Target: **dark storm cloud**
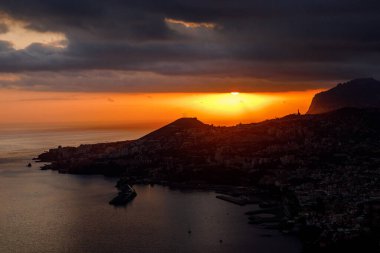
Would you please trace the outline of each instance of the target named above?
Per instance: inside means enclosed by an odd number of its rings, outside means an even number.
[[[36,43],[22,50],[12,50],[7,42],[0,42],[0,71],[5,72],[113,70],[128,71],[145,71],[174,77],[191,75],[209,77],[245,77],[278,81],[341,80],[364,76],[380,77],[380,69],[377,64],[380,59],[380,1],[330,0],[288,0],[284,1],[222,0],[217,1],[201,0],[182,1],[166,0],[117,1],[77,0],[40,0],[32,1],[0,1],[0,10],[14,18],[28,23],[28,29],[44,32],[62,32],[68,39],[68,47],[64,49]],[[164,21],[168,18],[190,22],[215,24],[215,28],[185,28],[178,24],[174,27]]]

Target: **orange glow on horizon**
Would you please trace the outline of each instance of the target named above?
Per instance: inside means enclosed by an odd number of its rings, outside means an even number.
[[[44,92],[13,90],[2,89],[0,93],[0,116],[2,125],[41,124],[71,125],[76,126],[95,126],[102,125],[106,126],[121,125],[143,128],[155,128],[181,117],[196,117],[205,123],[219,125],[234,125],[240,123],[251,123],[295,113],[299,109],[302,114],[306,112],[313,96],[318,90],[297,92],[247,93],[234,92],[222,93],[98,93],[63,92]]]
[[[244,116],[251,113],[253,114],[261,110],[278,100],[279,97],[265,94],[243,93],[234,92],[232,93],[224,93],[208,94],[210,93],[202,94],[197,94],[193,96],[186,96],[181,98],[183,104],[189,108],[189,110],[194,111],[194,113],[199,113],[203,115],[208,115],[207,119],[208,118],[228,119],[229,118],[244,118]],[[182,103],[176,100],[175,103]]]

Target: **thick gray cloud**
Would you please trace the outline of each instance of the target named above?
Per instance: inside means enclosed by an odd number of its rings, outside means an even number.
[[[83,0],[40,0],[32,1],[0,1],[0,10],[13,18],[27,22],[30,29],[42,32],[62,32],[68,39],[68,47],[64,49],[36,43],[22,50],[14,50],[5,42],[0,42],[0,72],[17,73],[27,73],[32,78],[32,72],[46,71],[73,72],[100,70],[155,73],[175,80],[187,76],[203,77],[205,84],[203,89],[208,90],[207,81],[211,78],[247,78],[268,80],[273,82],[294,83],[315,81],[332,81],[371,76],[380,78],[380,68],[377,63],[380,59],[380,1],[336,0],[286,0],[282,1],[224,0],[215,1],[201,0],[176,1],[172,0],[111,1]],[[192,28],[165,23],[165,17],[188,22],[216,24],[213,29],[204,27]],[[163,90],[176,90],[187,89],[191,84],[179,82],[175,88],[166,87],[174,85],[170,82],[165,83],[159,80]],[[141,90],[152,88],[140,81]],[[110,84],[104,89],[117,90],[120,84],[115,87]],[[73,89],[72,84],[65,85],[63,79],[61,87]],[[86,84],[79,84],[78,89],[86,89]],[[26,85],[37,81],[31,78]],[[193,85],[199,89],[201,81]],[[306,85],[295,89],[308,88],[312,87]],[[88,85],[87,89],[91,90],[93,86]],[[252,85],[255,90],[258,85]]]

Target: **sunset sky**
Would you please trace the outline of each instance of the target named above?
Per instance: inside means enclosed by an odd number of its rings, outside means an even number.
[[[306,110],[314,93],[332,87],[339,82],[361,77],[379,78],[380,38],[380,2],[367,0],[364,6],[361,1],[315,0],[255,1],[247,0],[225,1],[191,0],[187,1],[163,0],[119,1],[75,0],[40,0],[32,1],[0,1],[0,114],[2,125],[49,123],[72,125],[158,125],[185,116],[195,116],[208,123],[234,125],[240,122],[252,122]]]
[[[116,93],[50,92],[16,91],[8,90],[2,90],[0,94],[0,108],[6,108],[0,111],[0,117],[3,121],[5,127],[14,126],[40,124],[65,127],[102,127],[155,128],[181,117],[197,117],[205,123],[220,125],[233,125],[239,123],[249,123],[286,115],[290,113],[296,113],[298,109],[305,113],[313,96],[316,91],[301,92],[259,93],[240,93],[234,92],[230,93]]]

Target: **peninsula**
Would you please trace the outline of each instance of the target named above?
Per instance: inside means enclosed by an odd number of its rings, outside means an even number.
[[[379,220],[380,196],[380,108],[344,108],[320,114],[291,115],[258,123],[242,124],[231,127],[223,127],[204,124],[196,118],[181,118],[137,140],[72,147],[61,147],[50,150],[38,156],[39,161],[51,163],[41,168],[57,170],[61,173],[113,175],[119,177],[118,190],[123,189],[129,184],[141,183],[160,184],[178,187],[193,187],[238,186],[246,189],[238,193],[240,200],[232,200],[243,205],[242,199],[250,201],[253,192],[270,192],[277,203],[282,208],[283,219],[287,225],[297,224],[301,226],[308,245],[319,248],[332,248],[341,243],[352,249],[353,245],[376,245],[380,226]]]

